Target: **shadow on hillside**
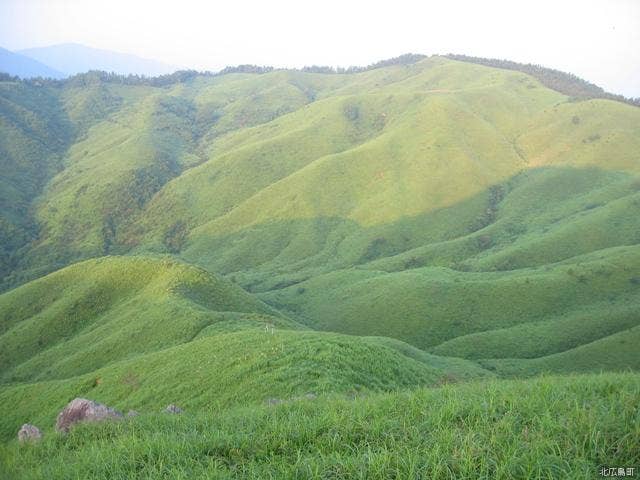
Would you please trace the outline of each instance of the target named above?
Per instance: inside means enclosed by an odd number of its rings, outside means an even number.
[[[330,217],[273,222],[253,225],[232,234],[213,237],[192,237],[180,256],[186,260],[225,275],[252,292],[262,292],[284,288],[325,272],[352,267],[392,272],[431,266],[445,267],[460,271],[491,271],[510,270],[553,263],[603,248],[640,243],[640,219],[629,214],[629,208],[640,210],[640,179],[628,173],[594,168],[564,168],[547,167],[525,171],[454,206],[376,226],[364,227],[349,219]]]
[[[173,253],[185,260],[214,272],[223,274],[252,292],[263,292],[290,286],[314,276],[335,270],[354,267],[392,272],[437,265],[461,271],[510,270],[560,261],[573,256],[612,246],[640,243],[640,215],[629,215],[629,211],[639,211],[640,178],[629,173],[595,168],[545,167],[525,171],[485,190],[456,205],[416,216],[399,218],[396,222],[366,227],[346,218],[330,217],[273,222],[253,225],[232,234],[209,237],[191,236],[181,250],[172,247]],[[34,258],[23,255],[23,262],[1,280],[0,291],[5,291],[75,262],[102,255],[91,251],[75,252],[71,250]],[[136,254],[148,251],[143,247],[137,247]],[[128,254],[132,249],[125,249],[117,253]]]

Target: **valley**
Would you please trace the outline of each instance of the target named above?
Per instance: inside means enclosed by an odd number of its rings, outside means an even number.
[[[0,403],[9,406],[0,417],[1,459],[7,471],[42,478],[75,478],[87,467],[96,478],[124,478],[133,471],[158,478],[206,478],[210,474],[264,478],[347,477],[367,471],[370,478],[496,478],[588,478],[601,463],[638,464],[640,337],[640,109],[553,71],[525,73],[526,68],[496,68],[465,57],[408,55],[359,70],[343,72],[237,68],[218,74],[179,73],[148,79],[91,72],[60,81],[1,79],[0,94]],[[64,440],[52,432],[54,416],[74,397],[94,398],[118,409],[141,411],[141,418],[97,426],[81,426]],[[25,451],[13,440],[21,424],[43,425],[44,445]],[[189,412],[174,419],[157,413],[170,402]]]

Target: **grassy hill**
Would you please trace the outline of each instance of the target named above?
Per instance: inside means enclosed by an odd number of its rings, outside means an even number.
[[[48,89],[61,105],[61,114],[75,132],[65,151],[60,173],[48,182],[47,190],[30,204],[38,231],[37,239],[19,256],[14,256],[9,286],[80,259],[114,253],[162,252],[175,254],[215,272],[234,274],[242,285],[256,291],[386,257],[471,235],[481,245],[460,255],[445,254],[444,266],[451,266],[491,246],[496,256],[488,261],[503,269],[523,263],[512,250],[514,241],[537,240],[521,230],[528,222],[514,220],[521,214],[536,215],[536,228],[551,228],[560,217],[571,221],[579,208],[607,205],[635,188],[638,164],[640,109],[603,99],[577,101],[542,86],[537,80],[521,72],[491,68],[434,56],[414,63],[339,75],[286,71],[261,74],[233,73],[215,77],[199,76],[163,86],[122,84],[87,75]],[[545,197],[550,190],[565,196],[558,207],[548,200],[538,204],[530,195]],[[586,245],[577,254],[622,243],[605,238],[599,245]],[[568,258],[562,251],[542,253],[542,263]],[[570,182],[571,191],[557,190]],[[617,187],[604,191],[611,180]],[[480,264],[483,271],[495,265]]]
[[[47,428],[60,410],[75,396],[96,398],[122,410],[160,410],[171,402],[196,412],[204,409],[223,410],[234,406],[264,404],[271,399],[286,400],[309,393],[322,394],[339,393],[353,395],[434,385],[491,376],[490,372],[469,361],[444,358],[413,351],[405,344],[326,333],[277,330],[273,334],[259,328],[245,328],[237,332],[216,331],[177,346],[135,356],[85,374],[63,379],[0,385],[0,400],[14,406],[12,413],[5,415],[0,424],[2,436],[5,440],[12,438],[23,423],[34,422]]]
[[[640,440],[637,410],[640,381],[636,373],[566,377],[553,377],[522,381],[506,381],[470,384],[379,395],[353,400],[337,397],[293,401],[282,405],[234,409],[221,415],[215,410],[171,416],[149,409],[134,419],[77,428],[67,436],[45,435],[45,442],[36,448],[19,448],[14,442],[1,454],[7,474],[19,478],[63,479],[84,476],[99,479],[126,478],[374,478],[444,478],[520,479],[539,478],[598,478],[601,465],[637,465],[640,460],[636,446]]]
[[[424,267],[389,273],[365,268],[342,270],[316,277],[298,284],[261,295],[266,301],[295,316],[314,328],[363,335],[388,335],[440,354],[472,358],[529,358],[558,352],[638,325],[640,290],[637,282],[640,254],[637,246],[615,248],[544,267],[501,272],[461,272],[441,267]],[[634,355],[621,368],[633,365],[637,367],[638,356]]]
[[[34,450],[3,444],[4,465],[17,475],[55,478],[76,477],[83,467],[97,478],[137,476],[200,477],[210,474],[282,478],[362,475],[372,479],[428,475],[446,478],[590,477],[600,463],[636,464],[637,420],[630,412],[637,407],[640,307],[640,108],[609,98],[593,98],[594,87],[565,76],[490,67],[475,59],[410,56],[365,69],[333,74],[320,68],[297,71],[238,67],[217,75],[183,72],[150,80],[95,72],[59,82],[0,80],[0,305],[0,405],[0,438],[8,442],[25,421],[44,427],[47,440]],[[131,408],[144,412],[141,418],[56,438],[50,428],[57,412],[75,396],[87,396],[123,410]],[[171,402],[186,408],[189,414],[176,420],[152,414]],[[545,372],[564,377],[522,380]],[[435,389],[464,380],[474,384]],[[585,95],[568,96],[575,86]]]
[[[73,265],[0,296],[0,372],[4,381],[20,381],[61,378],[86,372],[127,356],[156,350],[191,340],[207,327],[230,318],[240,321],[270,322],[276,325],[296,325],[278,315],[275,311],[238,288],[200,269],[167,259],[154,259],[139,257],[106,257]]]
[[[471,361],[431,355],[394,339],[372,337],[357,337],[311,331],[278,313],[238,287],[203,270],[168,258],[107,257],[72,265],[0,296],[0,383],[0,402],[17,406],[0,421],[0,430],[5,438],[11,438],[22,423],[33,417],[44,424],[72,398],[79,395],[99,397],[123,409],[159,408],[173,401],[191,409],[218,408],[264,402],[270,398],[286,399],[311,392],[318,393],[386,391],[494,375]]]
[[[32,213],[32,202],[42,191],[47,182],[61,169],[62,157],[72,138],[72,126],[62,111],[61,103],[56,94],[49,89],[36,88],[18,81],[0,81],[0,168],[2,172],[0,177],[0,276],[3,280],[13,274],[18,262],[18,253],[27,245],[37,237],[37,224]]]

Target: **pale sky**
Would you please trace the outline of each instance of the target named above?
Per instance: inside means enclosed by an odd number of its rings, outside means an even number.
[[[640,0],[441,0],[437,1],[261,0],[234,0],[223,2],[209,0],[0,0],[0,46],[11,50],[71,42],[138,55],[186,68],[216,70],[224,66],[248,63],[281,67],[298,67],[314,64],[338,66],[363,65],[409,52],[429,54],[458,53],[536,63],[573,73],[616,93],[640,98]]]

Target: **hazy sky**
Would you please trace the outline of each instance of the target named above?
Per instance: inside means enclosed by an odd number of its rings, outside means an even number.
[[[611,91],[640,98],[640,0],[448,0],[430,1],[266,0],[233,0],[224,2],[197,0],[0,0],[0,45],[11,50],[70,42],[135,54],[183,67],[215,70],[226,65],[245,63],[298,67],[312,64],[335,65],[362,65],[408,52],[431,54],[448,52],[532,62],[574,73]]]

